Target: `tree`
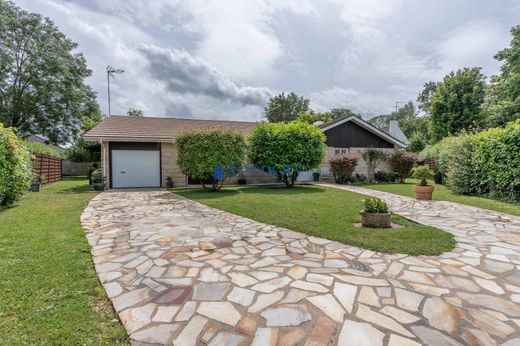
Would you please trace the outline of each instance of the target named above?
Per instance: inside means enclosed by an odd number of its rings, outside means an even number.
[[[415,132],[409,139],[409,142],[406,149],[411,152],[418,153],[420,152],[426,147],[427,143],[426,137],[423,133],[419,132]]]
[[[66,150],[65,155],[66,158],[74,162],[89,162],[91,159],[90,154],[87,148],[88,146],[97,143],[92,141],[85,141],[83,138],[83,134],[87,132],[101,122],[103,117],[99,114],[95,117],[84,118],[81,123],[79,135],[74,137],[74,141],[71,147]],[[94,161],[101,158],[93,158]]]
[[[377,116],[369,120],[370,123],[379,128],[388,127],[391,120],[395,120],[399,122],[399,125],[404,134],[409,138],[416,132],[421,132],[429,139],[429,117],[425,116],[420,116],[415,106],[411,100],[395,111],[390,113]]]
[[[249,156],[253,164],[265,171],[275,171],[287,187],[292,187],[300,171],[307,171],[318,167],[324,159],[326,147],[325,144],[325,137],[322,130],[309,124],[302,122],[292,122],[287,124],[279,123],[275,124],[271,123],[267,123],[259,124],[251,133],[249,139]]]
[[[245,149],[246,145],[244,136],[238,133],[232,131],[214,130],[204,130],[181,133],[176,139],[175,142],[178,154],[177,163],[182,173],[193,178],[201,180],[205,189],[208,181],[211,185],[210,189],[214,191],[220,190],[226,178],[230,176],[238,174],[242,169],[245,159],[246,153]]]
[[[329,113],[317,113],[311,110],[310,111],[302,112],[298,114],[297,121],[305,122],[309,124],[312,124],[318,121],[328,122],[332,120]]]
[[[81,53],[74,53],[78,46],[59,31],[52,21],[37,14],[27,12],[7,1],[0,1],[0,120],[6,126],[15,128],[19,136],[26,137],[32,134],[43,134],[53,143],[68,142],[78,129],[82,119],[98,115],[99,107],[95,99],[95,94],[83,81],[92,73],[87,67],[85,59]]]
[[[431,99],[438,89],[438,85],[439,83],[431,81],[424,84],[422,92],[419,94],[417,100],[418,104],[418,108],[422,111],[426,113],[428,113],[430,108],[431,103]]]
[[[333,108],[328,112],[333,120],[341,119],[346,117],[353,116],[353,115],[356,116],[361,117],[361,115],[353,112],[352,110],[345,108]]]
[[[144,115],[143,111],[141,109],[129,108],[129,111],[128,109],[127,114],[128,116],[143,117]]]
[[[492,77],[485,106],[486,124],[487,127],[501,127],[510,122],[520,118],[520,25],[511,29],[512,37],[510,47],[504,49],[500,51],[495,55],[495,59],[504,62],[500,69],[500,74]]]
[[[286,95],[282,93],[276,96],[270,98],[269,103],[265,110],[267,120],[272,123],[281,122],[288,122],[296,120],[298,116],[301,112],[307,112],[309,109],[309,100],[298,96],[292,92]]]
[[[388,160],[388,156],[385,152],[380,149],[370,148],[363,152],[362,156],[367,164],[367,176],[369,183],[374,181],[375,170],[377,165],[380,161]]]
[[[437,141],[447,136],[458,133],[462,130],[466,130],[480,127],[482,120],[481,107],[484,100],[485,92],[485,88],[484,75],[480,72],[481,68],[465,68],[451,73],[444,77],[443,81],[439,84],[438,89],[431,98],[430,111],[432,123],[432,131],[433,139]]]

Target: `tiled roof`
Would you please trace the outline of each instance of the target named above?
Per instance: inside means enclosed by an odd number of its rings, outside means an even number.
[[[84,135],[84,138],[88,140],[97,140],[101,139],[112,140],[126,140],[159,141],[164,142],[169,141],[173,141],[179,133],[192,130],[201,130],[205,129],[210,130],[233,130],[246,135],[258,124],[254,122],[231,121],[213,120],[186,119],[162,117],[143,117],[121,116],[111,116],[103,121]]]

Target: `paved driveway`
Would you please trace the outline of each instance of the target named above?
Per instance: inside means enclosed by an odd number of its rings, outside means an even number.
[[[444,202],[418,202],[412,199],[364,189],[340,186],[342,188],[379,196],[388,200],[393,211],[420,222],[447,230],[456,236],[457,246],[453,251],[436,257],[381,254],[264,224],[211,208],[163,191],[102,193],[92,200],[81,217],[91,247],[96,269],[106,291],[135,344],[214,345],[366,345],[456,345],[460,344],[483,345],[503,344],[520,346],[520,218]]]

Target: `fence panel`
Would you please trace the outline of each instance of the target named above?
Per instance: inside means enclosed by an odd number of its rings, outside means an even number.
[[[62,180],[62,172],[61,159],[57,157],[52,156],[45,154],[37,153],[33,155],[35,156],[33,163],[33,169],[36,174],[45,178],[41,182],[45,184]]]

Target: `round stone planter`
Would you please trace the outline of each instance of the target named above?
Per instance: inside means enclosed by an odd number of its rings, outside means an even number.
[[[430,185],[423,186],[421,185],[416,185],[415,187],[416,199],[421,200],[431,200],[434,189],[434,186]]]
[[[364,227],[381,228],[391,228],[391,213],[369,213],[362,211],[360,213],[362,217],[362,224]]]
[[[107,184],[103,183],[93,183],[92,185],[94,189],[94,190],[99,191],[104,191],[105,189],[105,185]]]

